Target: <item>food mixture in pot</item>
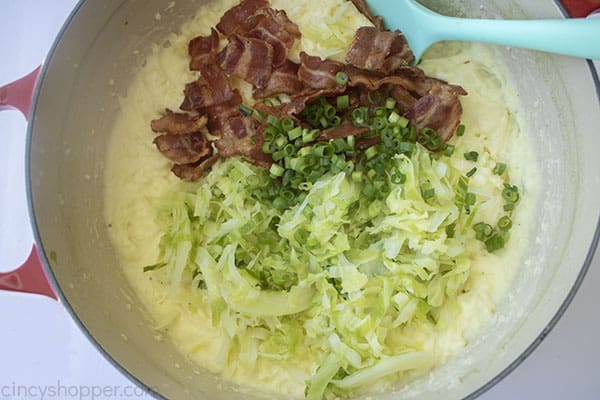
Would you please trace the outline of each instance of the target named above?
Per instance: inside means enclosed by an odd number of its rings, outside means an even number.
[[[107,165],[106,216],[112,240],[128,277],[162,332],[196,363],[245,388],[312,400],[390,389],[427,372],[464,348],[491,314],[510,282],[528,238],[528,222],[535,199],[536,172],[529,145],[519,123],[517,97],[490,48],[472,44],[445,43],[432,48],[417,66],[402,33],[386,31],[361,1],[322,0],[317,8],[309,1],[270,0],[229,0],[204,4],[195,17],[151,52],[121,103],[121,111],[112,133]]]

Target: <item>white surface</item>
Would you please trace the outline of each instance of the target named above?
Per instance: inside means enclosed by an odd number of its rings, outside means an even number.
[[[149,395],[125,378],[103,357],[80,331],[60,304],[41,296],[0,292],[0,314],[2,321],[0,332],[0,400],[19,399],[150,399]],[[560,400],[564,399],[593,400],[600,399],[600,321],[598,310],[600,300],[600,256],[593,262],[587,277],[569,309],[552,332],[532,355],[509,376],[481,397],[482,400],[531,399]],[[76,2],[75,0],[34,0],[24,1],[0,0],[0,86],[5,84],[33,70],[43,58],[60,26]],[[0,116],[0,134],[2,141],[0,148],[0,271],[8,271],[21,264],[31,248],[32,239],[26,212],[23,165],[25,121],[17,112],[2,112]]]

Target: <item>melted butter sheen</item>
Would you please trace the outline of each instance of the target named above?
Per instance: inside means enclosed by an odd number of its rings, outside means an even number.
[[[107,222],[112,224],[111,238],[120,258],[126,276],[156,323],[155,328],[165,333],[183,353],[200,365],[245,386],[293,397],[303,397],[306,381],[312,374],[316,366],[312,360],[299,360],[291,365],[261,358],[253,369],[222,370],[221,328],[212,326],[201,298],[193,298],[189,290],[183,289],[174,296],[170,295],[161,270],[148,275],[142,272],[142,266],[156,262],[161,231],[157,219],[161,198],[179,187],[180,181],[170,173],[170,162],[154,148],[149,124],[164,108],[178,109],[184,84],[196,78],[188,69],[187,42],[196,35],[207,35],[223,13],[238,1],[226,0],[217,4],[211,3],[198,12],[197,16],[182,27],[180,32],[168,37],[171,47],[156,46],[130,86],[127,96],[121,100],[121,112],[112,131],[106,171],[105,212]],[[483,193],[498,193],[502,186],[502,181],[491,173],[497,161],[508,163],[512,183],[530,188],[518,208],[509,248],[492,255],[486,253],[477,241],[471,244],[478,255],[473,261],[472,271],[465,291],[440,319],[443,329],[420,333],[426,350],[431,351],[439,362],[462,349],[494,312],[495,305],[509,284],[526,244],[528,222],[534,202],[535,174],[530,149],[516,117],[518,108],[516,97],[501,66],[494,59],[492,51],[483,45],[450,44],[437,45],[427,53],[421,66],[429,75],[463,86],[470,94],[462,99],[464,109],[463,122],[467,127],[467,135],[453,140],[457,146],[480,152],[479,171],[472,181],[473,188]],[[300,25],[303,37],[294,50],[292,59],[302,50],[323,57],[342,59],[356,28],[370,23],[349,3],[339,0],[321,0],[317,8],[309,1],[272,0],[273,7],[286,9],[289,16]],[[481,218],[497,221],[501,204],[489,204],[481,210]],[[451,162],[466,173],[473,165],[455,156]]]

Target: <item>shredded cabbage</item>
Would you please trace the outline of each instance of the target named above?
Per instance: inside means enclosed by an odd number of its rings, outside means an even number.
[[[314,365],[314,376],[307,384],[306,399],[321,399],[329,393],[343,395],[383,380],[394,380],[409,370],[413,373],[429,369],[433,363],[432,355],[425,351],[425,332],[435,330],[437,317],[444,304],[454,304],[469,275],[471,254],[465,245],[468,218],[456,202],[456,187],[461,175],[451,164],[432,156],[418,144],[411,157],[399,155],[392,158],[390,167],[402,173],[407,179],[401,184],[392,184],[386,198],[366,201],[361,194],[361,187],[344,172],[324,176],[312,186],[300,203],[281,212],[255,195],[256,189],[272,183],[266,171],[235,158],[220,161],[205,178],[195,183],[182,183],[182,192],[171,195],[165,204],[165,233],[161,242],[161,259],[166,265],[173,291],[186,284],[202,295],[214,324],[221,327],[226,337],[218,359],[225,368],[235,368],[237,362],[251,369],[259,358],[287,361],[308,360]],[[435,188],[436,197],[425,200],[420,188],[425,184]],[[448,235],[448,227],[454,228],[454,235]]]

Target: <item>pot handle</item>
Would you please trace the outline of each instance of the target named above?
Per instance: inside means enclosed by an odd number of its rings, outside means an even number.
[[[585,17],[591,14],[595,11],[600,10],[600,0],[561,0],[561,2],[571,17],[578,18]]]
[[[31,251],[26,261],[19,267],[13,271],[6,273],[0,273],[0,290],[4,290],[20,292],[40,294],[58,301],[58,297],[50,284],[43,267],[35,244],[33,244]],[[27,120],[29,115],[30,106],[35,85],[40,72],[41,66],[38,66],[34,71],[19,79],[0,88],[0,111],[11,109],[19,110]]]

